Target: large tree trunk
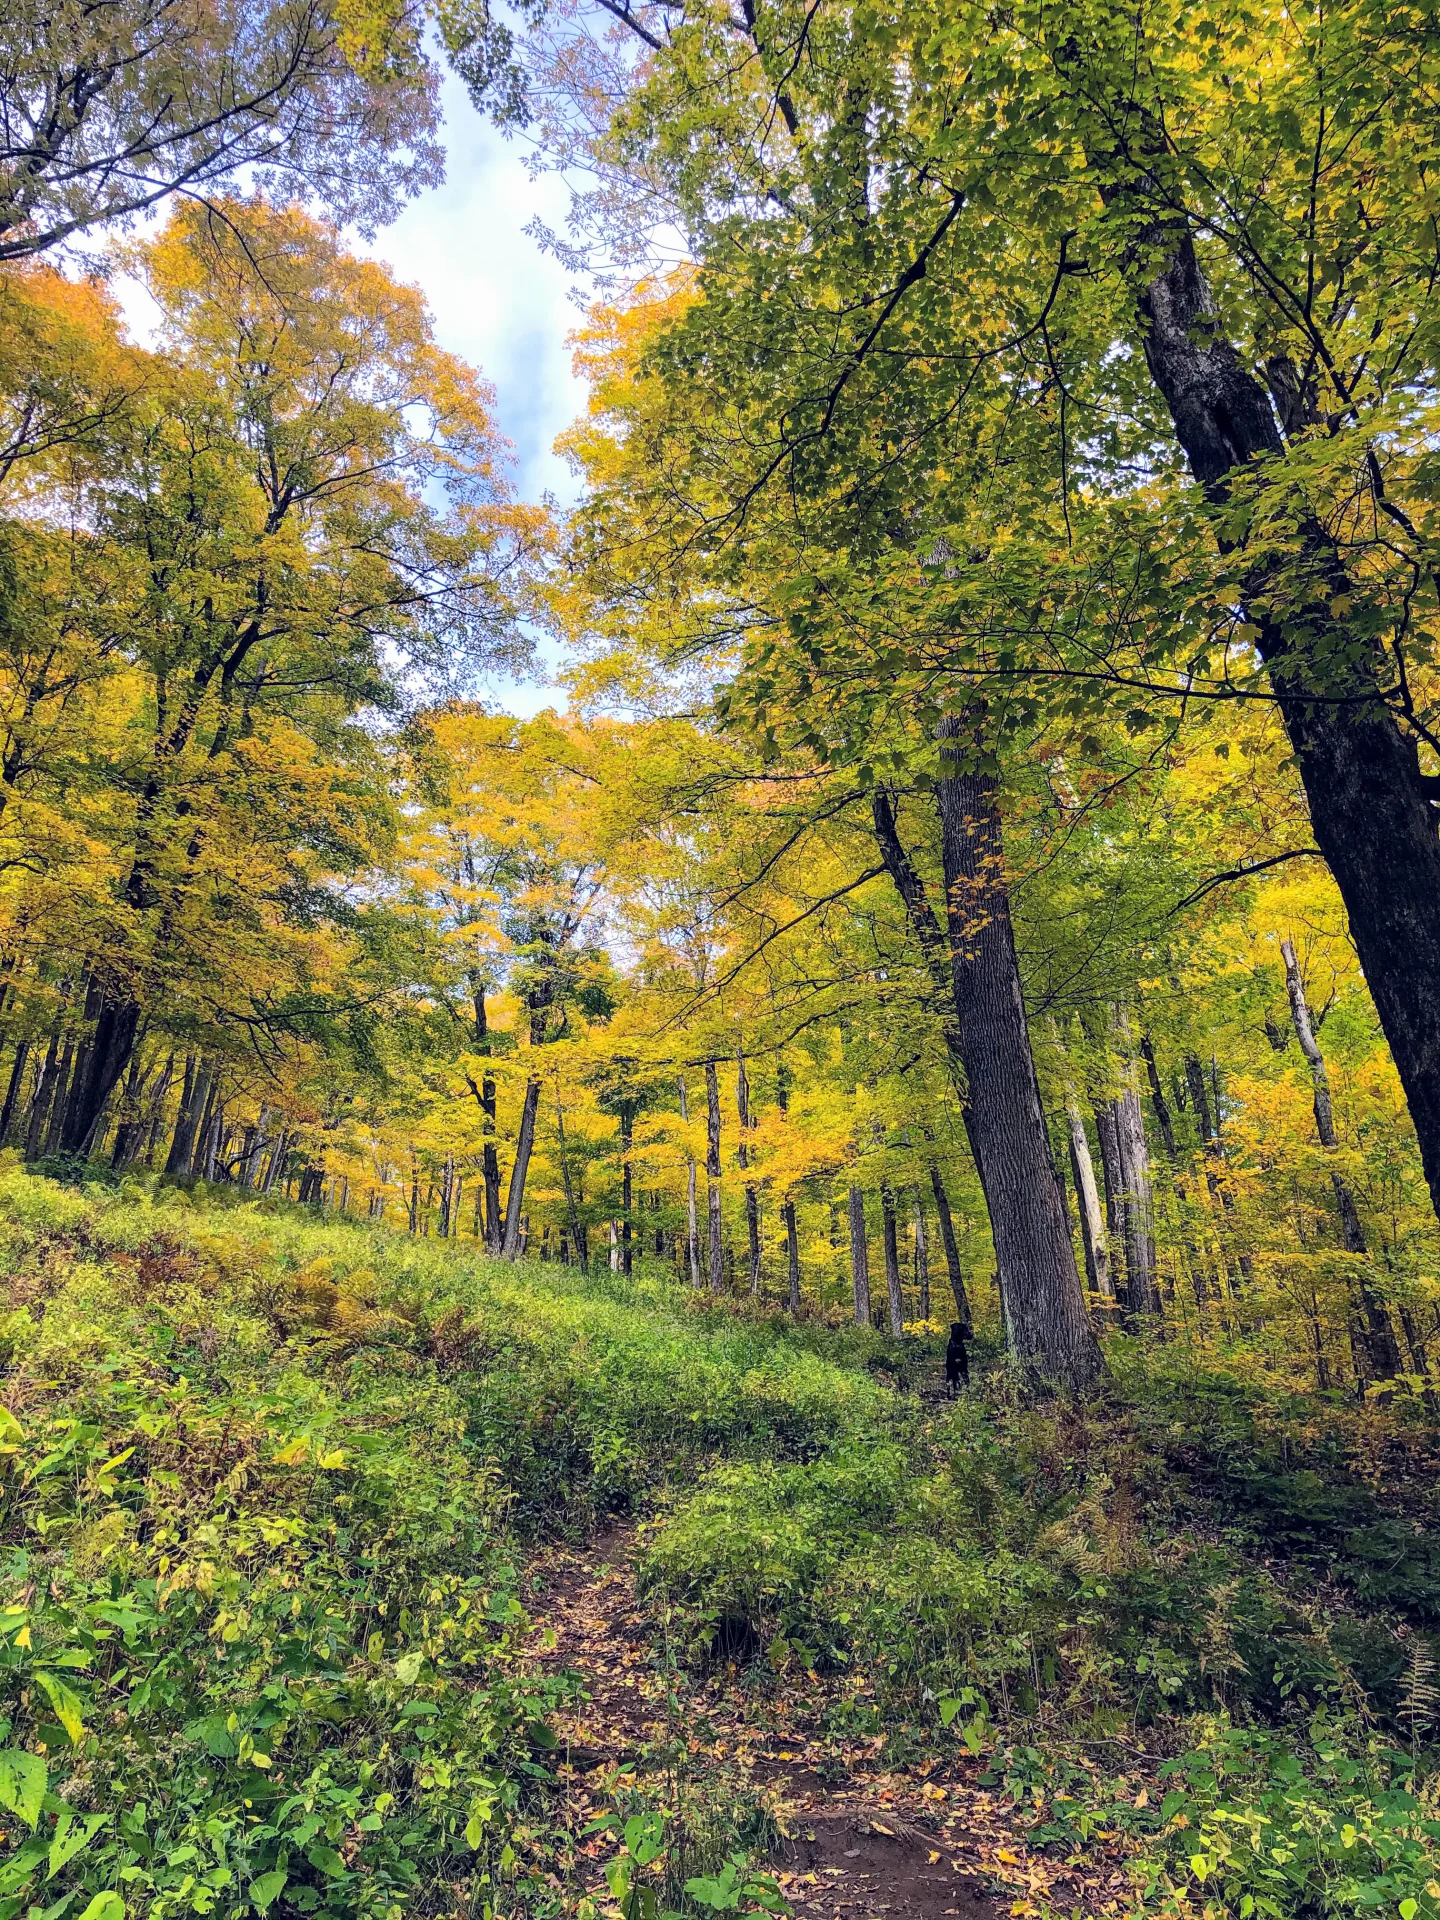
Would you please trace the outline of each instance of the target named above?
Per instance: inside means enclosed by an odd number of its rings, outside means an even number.
[[[950,717],[939,724],[943,768],[937,785],[949,938],[942,934],[918,874],[900,842],[888,797],[878,788],[871,800],[877,843],[936,985],[947,988],[953,1017],[944,1021],[945,1043],[965,1076],[964,1120],[989,1214],[1009,1350],[1028,1386],[1035,1390],[1082,1389],[1096,1382],[1104,1365],[1089,1321],[1062,1200],[1056,1184],[1027,1027],[1004,872],[1001,828],[994,779],[965,769],[956,743],[962,726]]]
[[[1258,566],[1248,585],[1249,613],[1305,787],[1315,838],[1339,887],[1363,970],[1407,1097],[1433,1204],[1440,1215],[1440,892],[1440,832],[1422,781],[1416,743],[1404,733],[1380,695],[1380,659],[1374,643],[1326,609],[1348,586],[1335,546],[1321,526],[1301,528],[1302,554],[1317,589],[1302,621],[1265,604],[1274,581]],[[1219,330],[1216,308],[1188,230],[1177,236],[1169,218],[1136,237],[1136,245],[1167,243],[1167,263],[1139,297],[1145,359],[1196,479],[1213,499],[1224,500],[1230,475],[1260,457],[1279,458],[1285,447],[1269,397]]]
[[[78,1155],[90,1152],[103,1111],[114,1088],[129,1063],[135,1045],[140,1021],[140,1006],[128,993],[105,989],[92,980],[86,1012],[96,1023],[69,1101],[60,1142],[61,1151]]]
[[[519,1257],[521,1246],[521,1218],[525,1187],[533,1144],[540,1091],[540,1079],[532,1077],[527,1080],[504,1218],[504,1232],[501,1251],[504,1258],[513,1261]]]
[[[1287,937],[1280,943],[1294,1027],[1311,1074],[1317,1133],[1323,1148],[1330,1153],[1338,1147],[1327,1067],[1315,1036],[1302,975],[1293,945]],[[1388,1310],[1363,1276],[1358,1281],[1359,1303],[1364,1322],[1366,1347],[1373,1373],[1380,1378],[1394,1378],[1402,1369],[1402,1362]],[[1339,1170],[1332,1167],[1330,1177],[1339,1216],[1343,1247],[1351,1254],[1363,1257],[1369,1252],[1354,1195]]]
[[[871,1326],[871,1311],[867,1235],[863,1191],[853,1184],[848,1191],[848,1203],[854,1320],[857,1326]]]
[[[707,1150],[708,1274],[711,1293],[718,1296],[726,1291],[723,1233],[721,1137],[721,1115],[716,1065],[713,1059],[705,1063],[707,1106]]]
[[[967,1086],[971,1130],[991,1224],[1008,1347],[1026,1383],[1039,1390],[1083,1389],[1095,1383],[1104,1367],[1085,1304],[1064,1207],[1057,1187],[1028,1032],[1010,913],[995,779],[965,766],[961,721],[952,716],[939,723],[942,763],[937,784],[956,1011]]]

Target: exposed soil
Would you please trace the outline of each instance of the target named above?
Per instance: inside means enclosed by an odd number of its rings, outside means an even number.
[[[578,1673],[584,1690],[573,1710],[556,1718],[562,1745],[557,1771],[567,1803],[564,1821],[576,1838],[585,1891],[610,1906],[602,1865],[616,1850],[609,1835],[580,1840],[586,1821],[609,1804],[622,1766],[681,1810],[696,1797],[750,1813],[773,1837],[768,1863],[796,1914],[842,1920],[885,1914],[891,1920],[996,1920],[1030,1890],[1054,1883],[1049,1863],[1025,1856],[1010,1809],[964,1778],[967,1762],[900,1773],[883,1769],[880,1737],[837,1738],[821,1718],[836,1694],[806,1677],[717,1664],[703,1679],[687,1674],[666,1658],[664,1624],[635,1600],[635,1528],[617,1526],[584,1552],[558,1549],[537,1557],[530,1569],[530,1609],[537,1628],[532,1659],[545,1669]]]

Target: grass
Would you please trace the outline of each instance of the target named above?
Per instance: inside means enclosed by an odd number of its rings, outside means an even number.
[[[1126,1832],[1139,1907],[1200,1914],[1440,1913],[1433,1770],[1440,1596],[1424,1409],[1281,1400],[1181,1353],[1114,1345],[1115,1391],[1097,1407],[1041,1412],[1013,1402],[998,1367],[972,1397],[939,1405],[912,1390],[924,1367],[877,1336],[802,1327],[684,1298],[664,1279],[587,1281],[557,1266],[506,1267],[357,1223],[138,1188],[77,1190],[13,1171],[0,1178],[0,1356],[7,1373],[0,1427],[0,1916],[293,1915],[555,1914],[575,1906],[573,1839],[554,1823],[549,1721],[568,1687],[524,1662],[520,1569],[527,1548],[552,1537],[583,1540],[608,1512],[648,1516],[641,1585],[676,1628],[685,1661],[752,1663],[757,1687],[790,1670],[837,1676],[835,1711],[855,1712],[855,1675],[897,1760],[978,1752],[1038,1845],[1075,1850],[1098,1830]],[[1120,1770],[1155,1781],[1144,1796],[1115,1789]]]

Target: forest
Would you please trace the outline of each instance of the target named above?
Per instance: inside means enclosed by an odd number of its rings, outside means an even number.
[[[715,1914],[1440,1920],[1440,224],[1440,26],[1416,7],[943,0],[584,0],[88,0],[6,14],[0,98],[0,1920],[285,1919],[688,1920]],[[451,85],[568,192],[568,227],[534,235],[587,289],[569,344],[587,405],[560,440],[574,502],[525,495],[486,374],[443,345],[425,295],[385,265],[385,224],[443,177],[442,87]]]

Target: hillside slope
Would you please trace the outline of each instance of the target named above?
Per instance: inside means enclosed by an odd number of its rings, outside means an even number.
[[[1439,1717],[1440,1550],[1433,1527],[1434,1463],[1422,1410],[1270,1401],[1173,1353],[1113,1345],[1117,1388],[1102,1405],[1043,1414],[1012,1403],[996,1370],[957,1404],[939,1398],[934,1354],[692,1302],[663,1281],[582,1280],[558,1266],[505,1267],[359,1223],[136,1189],[79,1192],[15,1172],[0,1179],[1,1417],[0,1803],[10,1811],[0,1866],[0,1915],[272,1915],[561,1914],[610,1888],[638,1920],[663,1903],[742,1911],[784,1898],[756,1869],[792,1829],[784,1770],[735,1769],[764,1727],[791,1726],[815,1794],[884,1775],[919,1809],[965,1793],[1009,1826],[974,1860],[1024,1908],[1297,1913],[1440,1912],[1435,1793],[1426,1747]],[[589,1675],[546,1653],[547,1569],[589,1547],[614,1515],[645,1522],[634,1547],[633,1655],[667,1706],[667,1732],[619,1759],[577,1747]]]

